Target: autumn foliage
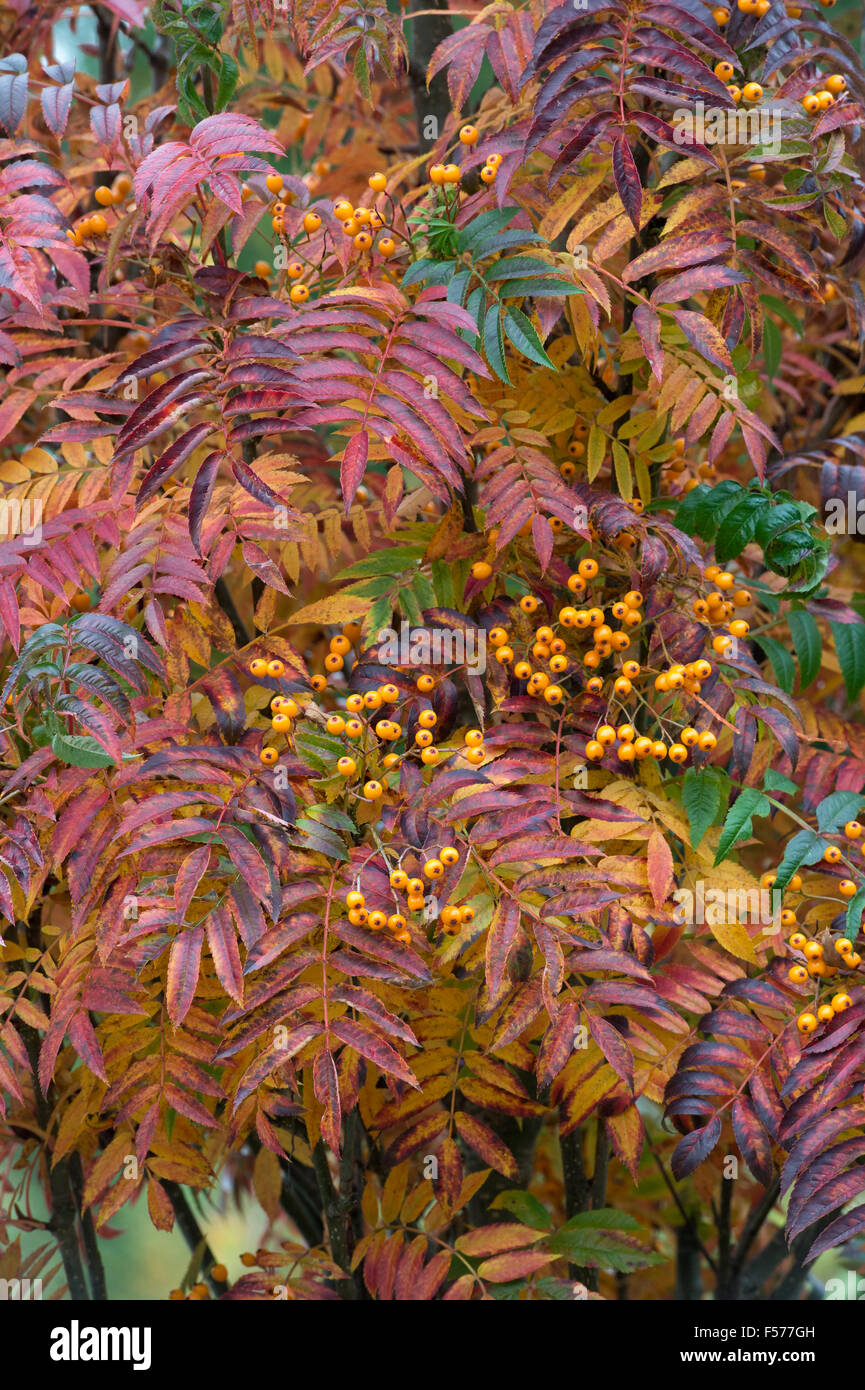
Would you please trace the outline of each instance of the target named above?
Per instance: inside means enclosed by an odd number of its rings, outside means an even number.
[[[106,0],[94,8],[13,2],[0,11],[0,505],[0,1277],[42,1277],[54,1297],[105,1298],[101,1249],[134,1213],[187,1236],[192,1256],[177,1299],[797,1299],[865,1238],[865,991],[862,974],[865,631],[856,507],[865,494],[863,72],[845,22],[824,3],[742,0],[730,11],[693,0],[498,0],[473,12],[273,0]],[[235,1268],[202,1235],[211,1205],[244,1198],[264,1208],[269,1233]]]

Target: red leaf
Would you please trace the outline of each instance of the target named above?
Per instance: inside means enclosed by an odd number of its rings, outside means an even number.
[[[504,976],[508,958],[519,930],[520,918],[519,904],[513,898],[502,898],[498,904],[487,934],[485,961],[487,990],[492,998],[496,998]]]
[[[676,1180],[681,1181],[695,1171],[714,1149],[721,1135],[722,1123],[719,1115],[713,1115],[706,1125],[684,1136],[677,1145],[672,1157],[671,1166]]]
[[[587,1014],[589,1031],[609,1064],[632,1092],[634,1085],[634,1062],[630,1047],[617,1029],[604,1019]]]
[[[333,1057],[326,1049],[322,1049],[315,1058],[313,1064],[313,1087],[315,1098],[323,1108],[323,1112],[320,1123],[322,1137],[333,1152],[338,1154],[340,1150],[341,1110],[337,1072]]]
[[[457,1130],[461,1137],[478,1155],[484,1162],[513,1181],[519,1177],[519,1169],[508,1148],[495,1132],[476,1117],[457,1110],[454,1117]]]
[[[642,188],[638,171],[626,137],[618,134],[613,143],[612,152],[612,168],[615,184],[623,205],[636,231],[640,231],[640,223],[642,200]]]
[[[647,870],[649,886],[656,909],[660,910],[666,901],[674,883],[673,859],[669,845],[661,831],[654,829],[649,836],[647,851]]]
[[[382,1071],[399,1079],[414,1087],[418,1087],[417,1079],[405,1061],[387,1041],[368,1025],[345,1017],[331,1022],[331,1030],[340,1040],[371,1061]]]
[[[230,997],[241,1005],[243,1001],[243,973],[234,926],[230,918],[227,906],[222,901],[213,910],[207,918],[206,927],[208,944],[219,980]]]
[[[691,344],[705,359],[728,373],[732,372],[732,362],[725,342],[715,325],[701,313],[685,310],[677,310],[672,316]]]
[[[528,1276],[558,1257],[554,1255],[540,1251],[524,1251],[499,1255],[483,1262],[478,1269],[479,1277],[491,1283],[505,1283]]]
[[[166,983],[166,1001],[170,1019],[175,1028],[181,1024],[192,1003],[198,981],[201,953],[205,930],[201,924],[184,930],[174,940],[170,949]]]
[[[344,501],[345,514],[349,513],[358,487],[363,479],[368,457],[369,445],[369,437],[366,430],[362,430],[349,441],[344,451],[340,466],[340,480]]]

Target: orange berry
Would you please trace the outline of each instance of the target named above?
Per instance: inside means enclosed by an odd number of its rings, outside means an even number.
[[[804,1034],[812,1033],[818,1026],[818,1021],[815,1015],[810,1012],[804,1012],[797,1018],[797,1026],[800,1032]]]
[[[292,303],[304,303],[309,297],[309,289],[306,285],[300,284],[296,284],[290,289],[289,296]]]
[[[260,761],[264,764],[270,766],[277,762],[279,755],[277,750],[272,747],[264,747],[259,754]]]
[[[478,138],[478,131],[473,125],[467,124],[460,129],[459,136],[461,143],[467,146],[473,146],[476,142]]]
[[[275,195],[281,192],[283,185],[283,180],[280,174],[272,173],[266,176],[265,183],[267,189],[270,193]]]
[[[308,234],[312,234],[321,228],[322,223],[320,216],[314,212],[308,212],[304,215],[303,222],[303,228]]]
[[[387,176],[381,172],[375,172],[368,178],[368,186],[375,192],[384,192],[387,185]]]
[[[381,783],[375,780],[371,780],[364,785],[363,792],[365,799],[372,801],[379,799],[383,794],[384,790]]]

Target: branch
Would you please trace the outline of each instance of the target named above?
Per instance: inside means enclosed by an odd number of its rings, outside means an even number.
[[[79,1153],[73,1152],[68,1159],[70,1180],[81,1219],[84,1250],[92,1301],[107,1301],[108,1297],[105,1273],[91,1210],[83,1211],[84,1174]]]
[[[431,57],[436,47],[453,32],[447,0],[431,0],[435,12],[429,13],[426,0],[415,0],[408,9],[417,15],[417,22],[412,25],[412,46],[408,74],[415,106],[418,136],[418,147],[421,152],[428,149],[438,140],[451,109],[445,74],[441,72],[434,77],[427,89],[426,77]],[[426,134],[425,128],[430,117],[435,133],[431,136]]]
[[[202,1268],[206,1271],[204,1277],[212,1292],[217,1294],[222,1291],[210,1274],[210,1270],[216,1262],[216,1258],[181,1185],[173,1180],[164,1180],[163,1184],[173,1208],[178,1227],[183,1235],[192,1254],[200,1254]]]

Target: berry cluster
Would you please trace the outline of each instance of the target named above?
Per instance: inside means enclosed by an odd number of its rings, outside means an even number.
[[[368,927],[374,933],[386,929],[396,941],[410,945],[412,938],[406,913],[426,913],[428,888],[443,877],[445,870],[458,862],[460,855],[456,847],[448,845],[441,848],[436,856],[425,861],[421,869],[422,876],[412,876],[402,867],[397,866],[389,873],[389,884],[395,895],[402,895],[406,901],[402,904],[397,897],[397,908],[406,908],[389,913],[380,909],[368,910],[365,897],[358,886],[346,894],[349,921],[354,925]],[[445,935],[455,935],[463,925],[472,921],[475,915],[473,907],[469,904],[447,904],[439,912],[439,924]]]
[[[81,246],[85,241],[102,237],[108,234],[109,224],[105,216],[97,212],[79,219],[72,228],[67,230],[66,235],[70,242],[77,247]],[[102,207],[112,207],[120,204],[131,194],[133,186],[131,178],[125,174],[117,177],[111,186],[98,186],[94,193],[94,200]]]
[[[811,980],[817,981],[813,1007],[800,1014],[797,1020],[799,1031],[806,1035],[814,1032],[820,1023],[829,1022],[834,1016],[850,1007],[853,999],[845,990],[832,994],[832,985],[820,1001],[821,982],[832,980],[841,973],[858,970],[863,958],[851,940],[844,936],[833,936],[824,931],[822,940],[811,939],[799,928],[788,937],[788,946],[796,959],[787,972],[789,981],[796,986],[807,986]],[[852,878],[843,878],[834,882],[842,901],[852,899],[860,887]],[[834,867],[844,860],[844,852],[838,844],[829,844],[824,851],[823,862]],[[843,834],[848,843],[858,841],[863,836],[863,827],[859,821],[853,820],[845,824]],[[797,910],[791,907],[781,907],[780,924],[784,928],[798,927]],[[789,879],[788,890],[804,900],[802,875],[795,873]],[[771,890],[778,876],[770,871],[761,877],[761,887]]]
[[[332,210],[344,233],[352,238],[355,249],[361,254],[372,251],[375,233],[382,231],[374,248],[383,260],[389,259],[396,250],[395,237],[402,235],[389,225],[387,212],[362,206],[355,207],[347,198],[337,198],[334,203]],[[291,245],[298,257],[287,264],[286,271],[289,280],[293,282],[288,296],[294,304],[304,303],[309,297],[310,289],[301,279],[306,271],[319,272],[321,265],[321,258],[314,264],[305,258],[297,245]],[[278,199],[271,208],[271,223],[273,232],[283,240],[287,237],[286,215],[291,195],[285,192],[282,175],[271,173],[265,179],[266,189]],[[307,239],[320,231],[323,225],[322,217],[317,211],[311,210],[304,214],[300,226]],[[385,173],[375,172],[368,178],[368,185],[374,194],[383,194],[388,186]],[[255,273],[265,279],[269,278],[272,269],[267,262],[262,261],[255,264]],[[329,234],[325,228],[325,240]]]

